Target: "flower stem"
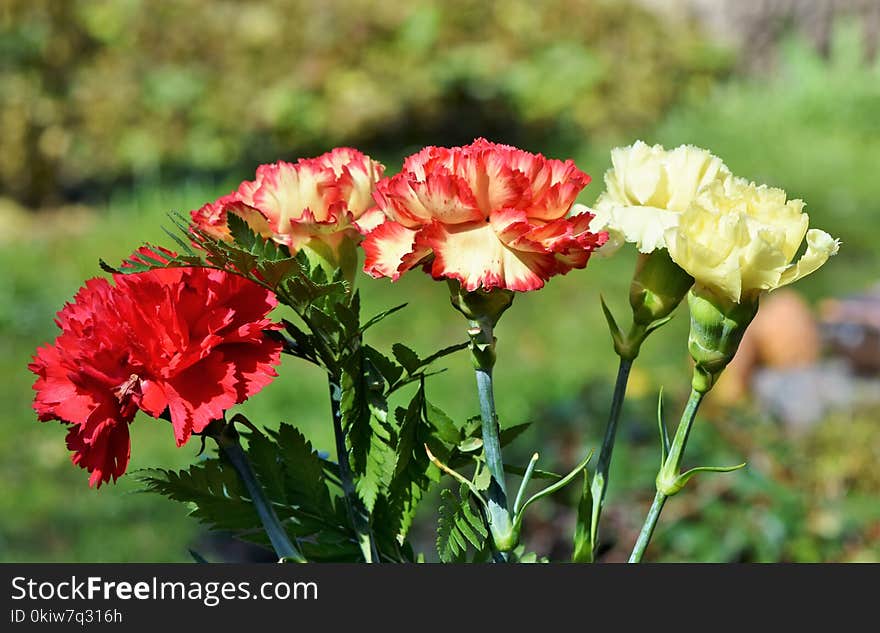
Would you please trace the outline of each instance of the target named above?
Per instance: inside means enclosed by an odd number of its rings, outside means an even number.
[[[495,362],[495,341],[492,322],[488,319],[470,319],[469,323],[470,327],[468,331],[472,341],[471,349],[475,372],[480,405],[484,457],[491,477],[488,492],[488,505],[489,525],[495,546],[505,560],[505,554],[516,546],[512,520],[509,511],[501,450],[499,428],[495,406],[492,373]]]
[[[229,460],[249,494],[274,550],[279,558],[300,563],[307,562],[300,550],[292,543],[259,483],[248,459],[238,440],[238,435],[229,424],[224,431],[214,437],[219,447]]]
[[[618,424],[630,372],[634,359],[621,356],[609,417],[601,450],[597,464],[596,471],[591,483],[591,494],[593,501],[591,521],[591,531],[592,557],[595,558],[598,541],[598,528],[608,484],[610,467],[616,436]]]
[[[650,508],[644,524],[628,562],[631,563],[640,563],[652,536],[661,512],[667,498],[665,494],[657,491],[652,504]]]
[[[657,492],[630,558],[629,563],[636,563],[640,562],[649,543],[666,499],[680,490],[683,483],[680,478],[680,468],[688,438],[696,416],[697,411],[705,393],[692,389],[691,393],[672,442],[667,456],[658,473],[656,480]]]
[[[328,382],[339,473],[344,499],[349,519],[357,535],[359,546],[366,563],[378,562],[379,557],[369,524],[358,506],[354,482],[348,456],[342,424],[341,403],[342,391],[338,379],[328,374]]]

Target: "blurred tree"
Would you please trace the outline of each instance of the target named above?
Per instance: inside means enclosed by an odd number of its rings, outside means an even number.
[[[183,0],[171,3],[142,0],[5,0],[0,10],[0,185],[9,195],[34,206],[64,195],[81,196],[95,186],[125,178],[148,179],[157,174],[225,170],[237,165],[322,150],[332,144],[357,143],[375,147],[470,141],[480,133],[520,142],[552,136],[574,140],[652,124],[681,94],[701,93],[731,60],[711,47],[690,26],[665,24],[648,12],[618,1],[556,0],[540,3],[523,0],[386,3],[366,0],[250,0]]]

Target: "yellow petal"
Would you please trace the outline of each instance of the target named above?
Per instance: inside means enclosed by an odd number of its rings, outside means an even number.
[[[807,250],[799,260],[782,273],[778,287],[787,285],[812,273],[822,266],[831,256],[836,255],[839,249],[839,240],[832,238],[827,232],[817,229],[811,229],[806,233]]]

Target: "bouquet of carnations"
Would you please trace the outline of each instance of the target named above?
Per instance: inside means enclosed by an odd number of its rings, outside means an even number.
[[[801,200],[788,200],[784,191],[737,178],[710,152],[688,145],[669,150],[640,142],[615,150],[595,210],[574,202],[591,178],[574,164],[479,139],[463,147],[427,147],[405,159],[401,173],[385,177],[383,166],[355,149],[337,148],[319,157],[259,166],[254,180],[184,216],[171,214],[173,245],[141,245],[124,263],[100,265],[111,276],[92,278],[58,314],[58,339],[38,349],[29,368],[36,375],[34,408],[40,420],[64,423],[72,462],[89,472],[92,487],[115,480],[126,472],[130,454],[129,426],[140,412],[158,420],[179,448],[192,440],[216,444],[217,453],[178,473],[157,467],[139,474],[146,488],[191,506],[198,521],[273,548],[280,561],[415,562],[424,559],[407,538],[418,504],[432,487],[441,487],[436,551],[442,562],[525,562],[543,559],[523,549],[521,534],[524,515],[535,501],[577,481],[582,487],[573,542],[573,562],[594,561],[617,429],[630,371],[646,338],[662,327],[685,298],[690,312],[691,395],[672,434],[658,406],[660,458],[655,497],[629,560],[640,562],[667,498],[678,494],[695,474],[741,468],[698,466],[682,471],[685,447],[701,402],[730,362],[765,293],[818,270],[838,249],[838,241],[810,225]],[[640,251],[630,288],[631,325],[623,330],[602,301],[620,367],[603,440],[595,462],[590,452],[567,475],[536,469],[537,454],[526,464],[507,464],[501,451],[520,429],[501,427],[495,407],[496,328],[518,293],[538,291],[554,276],[585,268],[592,254],[605,258],[628,242]],[[361,313],[357,278],[361,260],[364,273],[393,281],[417,267],[445,284],[462,325],[461,343],[425,354],[399,342],[386,351],[369,345],[370,327],[405,307],[395,306],[367,319]],[[295,425],[252,421],[228,410],[256,395],[274,379],[283,353],[320,368],[327,378],[335,454],[316,450]],[[428,397],[436,363],[466,349],[474,366],[478,417],[454,421]]]

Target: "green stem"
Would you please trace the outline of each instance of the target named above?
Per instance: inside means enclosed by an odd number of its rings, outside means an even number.
[[[608,421],[602,446],[597,465],[596,471],[591,483],[591,494],[593,501],[591,521],[591,539],[593,560],[594,560],[598,543],[598,531],[600,519],[608,484],[610,466],[617,432],[618,424],[630,372],[634,359],[621,357]]]
[[[503,555],[515,547],[516,543],[511,516],[509,511],[500,441],[500,436],[494,398],[492,372],[495,362],[495,342],[492,323],[487,319],[469,320],[470,329],[472,358],[474,364],[480,405],[484,457],[491,477],[488,492],[488,511],[489,525],[496,548]]]
[[[668,497],[664,494],[658,491],[656,494],[634,548],[628,562],[631,563],[639,563],[641,560],[653,534],[656,525],[665,502]]]
[[[369,524],[358,506],[353,476],[350,465],[342,424],[341,403],[342,391],[338,379],[328,374],[328,382],[339,473],[342,490],[349,520],[357,535],[358,543],[364,557],[365,562],[369,563],[380,560]]]
[[[258,481],[249,461],[239,442],[237,434],[229,424],[226,430],[214,437],[220,449],[226,456],[234,468],[249,494],[274,550],[280,559],[285,559],[301,563],[307,562],[302,553],[290,540]]]
[[[656,478],[657,494],[643,526],[629,561],[635,563],[640,561],[649,543],[665,501],[667,497],[677,493],[683,485],[679,475],[684,452],[699,406],[705,394],[699,391],[692,389],[691,393],[670,447],[669,453]]]
[[[658,476],[658,488],[669,488],[665,491],[671,495],[679,490],[673,488],[679,475],[684,451],[699,407],[705,393],[692,389],[687,403],[669,450],[669,454]]]

